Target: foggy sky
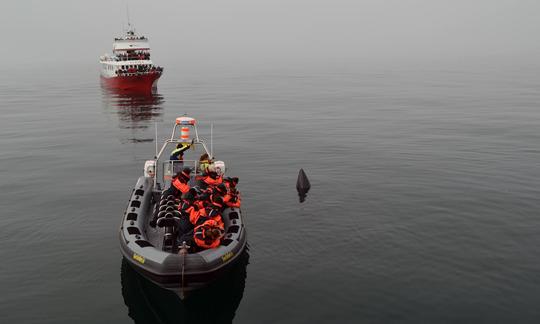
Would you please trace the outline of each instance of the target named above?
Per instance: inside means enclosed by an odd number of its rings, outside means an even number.
[[[160,64],[203,65],[207,64],[264,65],[310,62],[317,64],[339,61],[365,62],[448,59],[453,60],[465,59],[538,60],[539,54],[540,1],[516,0],[350,0],[182,0],[170,1],[130,0],[129,5],[131,20],[139,33],[149,37],[154,61]],[[0,22],[3,44],[0,48],[1,65],[54,64],[61,62],[88,62],[96,65],[100,55],[111,52],[113,38],[121,35],[126,23],[126,0],[110,0],[78,1],[72,0],[1,0],[0,5]]]

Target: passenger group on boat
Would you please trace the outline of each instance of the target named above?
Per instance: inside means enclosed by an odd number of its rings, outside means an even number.
[[[150,227],[155,227],[161,218],[174,216],[179,219],[178,232],[174,233],[177,238],[178,245],[185,243],[191,247],[190,252],[196,252],[204,249],[218,247],[224,233],[224,224],[222,218],[222,213],[225,208],[240,208],[241,204],[240,194],[236,186],[239,180],[237,177],[223,177],[224,164],[221,160],[214,162],[208,158],[208,154],[203,154],[199,160],[199,168],[201,175],[195,175],[196,185],[191,187],[189,183],[191,177],[192,169],[188,167],[184,168],[173,176],[170,187],[162,192],[159,203],[155,209],[154,216],[150,223]],[[181,143],[171,152],[170,161],[182,161],[184,151],[190,148],[189,144]]]

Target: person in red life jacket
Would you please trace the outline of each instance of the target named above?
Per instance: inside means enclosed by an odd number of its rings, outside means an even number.
[[[226,184],[222,183],[215,187],[215,188],[214,192],[222,197],[226,195],[228,190]]]
[[[193,230],[178,237],[177,241],[178,245],[182,245],[185,241],[187,245],[191,246],[190,252],[198,252],[206,249],[213,248],[217,248],[221,244],[221,240],[224,234],[223,230],[219,228],[218,224],[212,220],[208,220],[203,223],[195,227]]]
[[[210,191],[210,201],[214,201],[214,197],[219,197],[224,198],[227,193],[227,189],[224,183],[221,184],[215,187],[210,187],[208,190],[209,193]]]
[[[223,199],[226,206],[232,208],[239,208],[241,204],[239,191],[235,188],[239,180],[237,177],[233,177],[235,178],[226,178],[224,181],[227,188],[227,192]]]
[[[186,212],[185,211],[196,203],[196,198],[197,194],[195,188],[190,188],[188,192],[182,195],[181,200],[178,206],[178,209],[181,213],[186,214]]]
[[[209,187],[217,186],[223,182],[223,178],[222,176],[217,174],[215,171],[211,171],[210,167],[207,173],[202,179],[202,186],[206,185],[205,189]]]
[[[193,240],[196,245],[199,249],[204,249],[217,248],[221,243],[221,239],[224,233],[222,229],[220,229],[217,223],[213,220],[209,220],[204,223],[194,228]]]
[[[191,188],[188,192],[183,195],[181,202],[178,206],[178,209],[180,213],[179,236],[183,235],[183,234],[193,230],[194,226],[190,220],[190,214],[192,210],[191,208],[196,204],[196,192],[194,188]]]
[[[209,192],[205,191],[202,191],[198,196],[195,202],[199,208],[205,208],[209,206],[211,202],[211,195]]]
[[[241,200],[239,194],[233,195],[231,195],[227,194],[224,198],[224,203],[227,207],[232,208],[240,208],[241,204]]]
[[[224,229],[224,225],[222,217],[222,213],[224,205],[223,200],[221,197],[217,196],[212,200],[211,204],[207,210],[207,218],[215,221],[219,228],[223,230]]]
[[[228,190],[229,190],[232,188],[236,188],[237,185],[239,181],[239,178],[237,177],[227,177],[223,180]]]
[[[205,208],[203,206],[202,209],[198,203],[195,203],[185,211],[189,214],[189,220],[192,225],[197,225],[206,220],[207,220],[207,213]]]
[[[183,194],[189,191],[190,187],[189,183],[191,170],[189,168],[185,168],[183,171],[179,172],[172,177],[171,183],[169,188],[165,190],[166,195],[172,195],[178,198]]]

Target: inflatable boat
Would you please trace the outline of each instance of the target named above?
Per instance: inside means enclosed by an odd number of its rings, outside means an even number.
[[[132,191],[120,224],[119,235],[121,251],[127,262],[139,273],[159,286],[173,291],[182,297],[189,291],[202,288],[225,274],[233,265],[246,248],[247,242],[245,226],[240,206],[228,206],[222,210],[221,217],[223,224],[222,236],[217,247],[194,252],[185,242],[178,242],[180,236],[178,223],[182,215],[178,211],[179,198],[171,196],[168,191],[176,173],[180,170],[188,168],[192,171],[188,181],[189,187],[198,189],[201,184],[201,177],[204,172],[201,160],[194,158],[179,159],[172,160],[168,153],[182,145],[189,148],[184,154],[196,157],[200,154],[209,157],[209,161],[213,161],[212,143],[210,151],[204,140],[199,137],[196,119],[184,116],[176,118],[170,138],[165,140],[162,147],[158,150],[156,137],[156,153],[153,159],[145,162],[143,175],[139,177]],[[209,162],[216,165],[222,176],[225,172],[225,164],[221,161]]]

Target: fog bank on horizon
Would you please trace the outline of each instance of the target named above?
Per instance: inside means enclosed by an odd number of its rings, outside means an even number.
[[[165,66],[173,64],[182,66],[227,65],[257,65],[347,62],[373,62],[381,61],[485,59],[527,61],[534,62],[540,54],[538,38],[540,1],[478,0],[474,1],[400,0],[275,0],[259,1],[241,0],[219,1],[184,1],[100,0],[83,2],[63,0],[3,0],[0,5],[0,25],[3,31],[4,45],[0,48],[3,66],[78,62],[97,63],[100,55],[111,52],[113,38],[120,35],[126,24],[126,3],[128,3],[132,23],[139,33],[149,37],[155,62]]]

